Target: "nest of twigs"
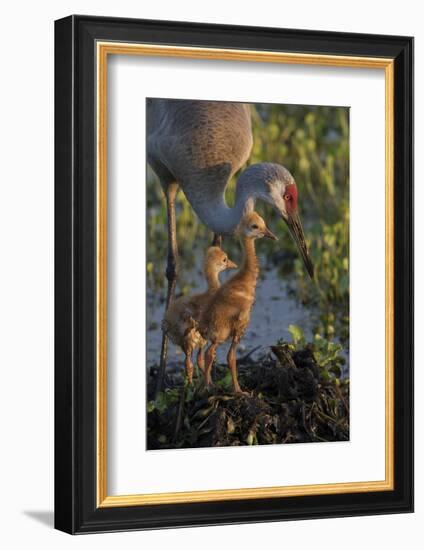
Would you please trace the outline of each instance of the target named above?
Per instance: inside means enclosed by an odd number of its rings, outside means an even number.
[[[190,386],[184,385],[181,373],[166,376],[166,389],[153,399],[153,390],[156,380],[156,369],[151,369],[149,380],[149,399],[147,420],[148,428],[148,449],[187,448],[317,442],[344,441],[349,440],[349,383],[318,364],[310,347],[295,351],[288,344],[280,344],[271,348],[272,352],[258,361],[239,361],[238,368],[240,385],[251,395],[233,395],[229,370],[226,365],[215,365],[215,385],[211,388],[205,388],[201,376]]]

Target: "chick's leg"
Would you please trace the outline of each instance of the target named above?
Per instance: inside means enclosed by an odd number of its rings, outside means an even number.
[[[191,383],[192,385],[193,375],[193,365],[192,361],[193,347],[192,343],[189,337],[186,337],[185,340],[184,344],[185,362],[185,370],[187,379],[190,385]]]
[[[212,366],[216,356],[216,351],[217,345],[216,343],[212,343],[207,350],[205,356],[205,382],[207,386],[211,384],[212,383],[211,374]]]
[[[236,350],[238,343],[238,339],[233,339],[227,356],[227,360],[231,373],[234,391],[236,393],[243,393],[240,387],[238,380],[237,371],[236,354]]]
[[[200,346],[198,351],[197,354],[197,365],[201,372],[204,373],[205,373],[205,363],[204,350],[204,346]]]

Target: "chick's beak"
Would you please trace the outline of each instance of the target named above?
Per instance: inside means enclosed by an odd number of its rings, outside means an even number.
[[[236,263],[235,263],[229,259],[228,258],[227,267],[227,268],[232,269],[236,269],[238,267]]]
[[[273,240],[278,240],[278,237],[271,232],[268,228],[265,228],[264,237]]]
[[[314,276],[314,268],[312,262],[306,243],[304,232],[301,223],[300,218],[297,211],[291,212],[293,213],[288,214],[287,218],[284,218],[288,226],[290,232],[297,246],[304,263],[306,269],[312,280]]]

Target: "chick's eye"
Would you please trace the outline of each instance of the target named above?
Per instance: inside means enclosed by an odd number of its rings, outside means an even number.
[[[223,261],[225,264],[227,262],[227,258],[224,258]]]
[[[253,229],[258,229],[258,225],[256,224],[254,224],[250,227]]]

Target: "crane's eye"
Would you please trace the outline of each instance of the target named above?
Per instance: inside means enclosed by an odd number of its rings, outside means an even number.
[[[284,195],[284,200],[287,201],[291,201],[291,195],[287,194]]]
[[[223,258],[223,262],[226,263],[227,262],[227,258]]]
[[[258,229],[258,225],[256,224],[254,224],[250,227],[253,229]]]

